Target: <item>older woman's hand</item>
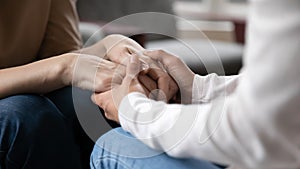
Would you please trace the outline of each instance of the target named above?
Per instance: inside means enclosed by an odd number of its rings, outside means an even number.
[[[191,71],[188,67],[181,59],[162,50],[157,50],[155,51],[145,51],[144,54],[150,57],[154,60],[162,64],[164,69],[165,69],[170,76],[175,80],[179,87],[181,94],[181,99],[182,103],[189,103],[191,102],[192,94],[193,82],[195,74]]]

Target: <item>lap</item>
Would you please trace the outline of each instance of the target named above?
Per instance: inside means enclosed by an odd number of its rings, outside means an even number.
[[[53,103],[46,98],[42,96],[36,95],[16,95],[0,100],[0,120],[2,125],[6,123],[6,126],[12,126],[19,125],[28,127],[33,128],[46,120],[53,121],[61,122],[64,118],[64,116],[58,110]],[[27,125],[33,126],[31,127],[25,125]]]
[[[97,142],[94,148],[91,158],[91,168],[96,169],[104,168],[129,169],[137,169],[141,168],[148,169],[146,168],[157,169],[163,168],[186,169],[200,168],[203,169],[217,169],[219,168],[210,163],[205,161],[190,159],[176,159],[171,157],[167,155],[163,152],[153,150],[144,145],[144,144],[124,131],[120,128],[111,131],[101,137]]]
[[[48,167],[55,167],[63,166],[67,167],[66,161],[79,161],[78,149],[73,139],[71,132],[66,124],[66,116],[59,111],[55,105],[47,97],[36,95],[16,95],[0,100],[0,169],[3,164],[8,168],[39,168],[50,160],[56,160]],[[74,162],[74,165],[69,165],[75,168],[75,164],[79,166],[81,162]]]

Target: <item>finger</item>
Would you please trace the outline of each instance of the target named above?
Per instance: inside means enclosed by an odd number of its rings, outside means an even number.
[[[151,68],[148,72],[147,74],[155,81],[157,81],[158,80],[160,75],[162,75],[163,71],[162,73],[162,70],[154,68]]]
[[[148,69],[149,67],[147,60],[152,59],[147,56],[143,55],[144,49],[140,50],[138,50],[130,46],[127,46],[126,49],[125,53],[123,53],[121,54],[127,56],[122,58],[124,58],[122,62],[120,62],[124,65],[128,65],[130,63],[130,59],[132,55],[137,55],[141,63],[141,66],[143,69],[144,70]],[[149,58],[150,59],[145,59],[145,58]]]
[[[173,94],[171,97],[170,94],[171,94],[169,90],[170,81],[167,79],[163,78],[159,78],[158,81],[158,88],[162,91],[159,94],[157,99],[160,100],[169,100],[172,96],[173,98]]]
[[[167,71],[170,72],[171,67],[175,65],[178,65],[183,63],[179,57],[178,59],[178,57],[168,53],[162,50],[156,50],[154,51],[145,51],[144,54],[148,56],[154,60],[160,62]]]
[[[128,53],[133,54],[138,54],[139,52],[139,51],[143,50],[143,48],[135,47],[137,46],[132,46],[128,45],[127,48]]]
[[[166,95],[167,100],[171,99],[177,91],[178,89],[177,85],[173,79],[166,73],[159,69],[151,69],[148,74],[154,81],[157,81],[158,87],[161,91],[162,92]]]
[[[125,51],[123,52],[117,55],[120,55],[118,56],[111,56],[109,59],[112,61],[120,64],[126,66],[129,64],[131,56],[132,56],[131,54]]]
[[[166,95],[168,101],[169,97],[168,96],[170,92],[169,91],[169,86],[170,82],[169,78],[170,78],[166,73],[159,69],[151,69],[148,73],[148,74],[153,80],[157,82],[157,86],[159,90],[156,91],[154,94],[153,92],[154,96],[156,92],[156,95],[158,100],[164,100],[164,98],[160,99],[159,96],[160,95]],[[153,88],[152,90],[149,91],[153,91]]]
[[[149,68],[150,68],[149,64],[145,61],[143,59],[140,54],[141,53],[136,53],[132,54],[125,54],[126,56],[121,62],[120,64],[126,66],[130,64],[130,62],[131,56],[136,55],[138,56],[140,63],[140,67],[144,74],[148,73]]]
[[[103,98],[103,93],[95,93],[91,95],[91,98],[92,102],[102,108],[104,107],[104,104],[105,100]]]
[[[106,114],[105,114],[108,119],[116,121],[117,119],[116,117],[118,113],[117,113],[118,111],[114,102],[112,98],[112,95],[111,91],[107,91],[109,92],[99,93],[94,93],[91,97],[91,98],[93,102],[104,110]]]
[[[115,114],[111,114],[113,113],[106,111],[108,110],[101,109],[104,111],[104,115],[106,118],[107,119],[111,121],[116,121],[116,119],[114,115]]]
[[[144,87],[149,91],[151,91],[157,89],[157,85],[155,81],[153,79],[146,75],[140,75],[139,74],[138,79],[143,86]]]
[[[153,68],[165,70],[163,66],[160,64],[161,63],[155,60],[150,57],[143,54],[144,52],[145,51],[141,51],[136,54],[139,56],[139,57],[142,64],[142,68],[145,68],[142,70],[150,70],[148,69]]]
[[[94,104],[98,104],[96,102],[95,96],[95,93],[93,93],[90,98],[91,98],[91,100]]]
[[[112,90],[110,90],[105,92],[99,93],[94,93],[92,96],[92,101],[104,110],[106,110],[108,106],[107,106],[112,99]]]
[[[104,112],[105,117],[109,120],[112,120],[111,116],[109,115],[111,114],[106,111],[104,111]]]
[[[132,81],[132,79],[137,78],[138,73],[139,75],[140,69],[140,62],[137,56],[138,55],[132,55],[130,59],[130,63],[128,65],[126,69],[126,74],[125,78],[123,82],[127,83]]]
[[[113,74],[112,83],[112,85],[116,84],[120,84],[118,85],[122,84],[122,82],[126,75],[126,67],[122,65],[118,66],[115,70]]]

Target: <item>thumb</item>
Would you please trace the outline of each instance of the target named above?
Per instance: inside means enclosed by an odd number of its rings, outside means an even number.
[[[140,71],[141,71],[139,58],[138,57],[137,55],[132,55],[130,58],[129,64],[127,65],[126,70],[126,75],[124,81],[126,82],[130,81],[135,78],[136,78]]]

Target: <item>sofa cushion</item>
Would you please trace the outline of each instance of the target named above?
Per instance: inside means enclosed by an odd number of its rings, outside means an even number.
[[[216,41],[212,41],[197,39],[182,40],[184,41],[173,40],[151,41],[146,44],[146,49],[162,49],[167,51],[179,57],[196,73],[203,75],[209,73],[216,73],[220,75],[230,75],[237,74],[242,66],[243,46],[239,44],[226,42]]]

